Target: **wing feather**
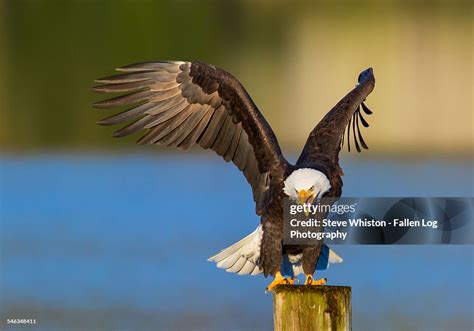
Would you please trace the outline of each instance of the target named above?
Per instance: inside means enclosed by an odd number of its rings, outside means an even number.
[[[308,166],[321,169],[327,174],[331,184],[331,191],[325,196],[334,196],[339,197],[342,191],[342,182],[341,177],[343,173],[339,165],[339,153],[343,142],[346,143],[350,152],[350,133],[351,127],[353,132],[353,139],[357,152],[361,151],[360,144],[364,148],[368,148],[361,134],[359,124],[359,117],[366,128],[368,124],[360,113],[360,106],[368,116],[372,113],[363,102],[372,91],[375,85],[375,80],[372,67],[360,73],[357,86],[352,90],[333,107],[316,126],[310,134],[301,154],[296,163],[297,166]],[[346,135],[344,142],[344,134]]]
[[[358,85],[342,99],[327,113],[310,134],[302,152],[296,164],[309,163],[318,156],[325,156],[330,159],[337,160],[340,149],[342,137],[346,128],[350,131],[350,123],[355,130],[355,115],[361,105],[367,114],[371,113],[368,109],[363,102],[372,91],[375,85],[375,80],[372,69],[370,68],[360,73]],[[354,137],[357,149],[357,140],[354,132]],[[347,138],[349,146],[349,133]]]
[[[162,145],[168,146],[172,146],[176,140],[180,135],[183,132],[181,131],[186,129],[186,124],[189,118],[190,118],[195,114],[196,110],[194,109],[195,105],[191,104],[185,108],[174,118],[167,123],[166,124],[165,128],[168,133],[161,139],[157,141]]]
[[[229,147],[224,155],[224,159],[227,163],[228,162],[234,158],[235,153],[238,146],[242,129],[242,127],[240,123],[235,124],[235,129],[234,134],[232,138],[231,145],[230,143]]]
[[[175,73],[180,73],[180,66],[185,62],[177,61],[163,61],[161,62],[150,62],[138,63],[124,66],[117,69],[117,71],[128,72],[133,72],[150,71],[148,70],[157,71],[164,70],[168,72]]]
[[[179,94],[168,99],[159,101],[157,102],[153,102],[154,107],[148,110],[147,110],[146,114],[151,115],[156,115],[166,111],[180,103],[185,101]]]
[[[181,112],[189,106],[189,104],[186,99],[183,99],[165,111],[153,115],[154,120],[149,122],[145,127],[143,128],[148,129],[167,121],[175,116]]]
[[[152,116],[148,115],[146,115],[146,116],[134,122],[115,132],[113,134],[114,137],[122,137],[136,132],[142,129],[149,123],[154,120]]]
[[[176,146],[181,149],[187,149],[197,144],[206,149],[212,149],[226,161],[232,161],[241,170],[252,187],[254,198],[258,207],[257,213],[261,213],[261,202],[268,188],[267,184],[268,174],[272,173],[275,178],[282,178],[287,165],[273,132],[241,84],[230,74],[213,66],[198,62],[165,61],[161,62],[148,62],[129,65],[117,69],[120,74],[99,79],[95,81],[103,84],[92,89],[100,93],[129,93],[93,104],[98,108],[109,108],[120,106],[138,104],[125,111],[105,118],[97,123],[104,125],[113,125],[133,121],[113,134],[118,138],[144,129],[144,135],[137,141],[141,144],[153,144]],[[249,266],[244,269],[251,271]]]
[[[226,116],[225,121],[212,148],[217,154],[223,156],[229,147],[232,138],[234,133],[234,129],[235,127],[232,122],[232,118],[228,116]]]
[[[157,79],[157,72],[155,71],[141,71],[137,73],[132,73],[120,74],[112,76],[101,78],[96,80],[97,83],[112,84],[116,84],[129,83],[147,80],[152,79]]]
[[[166,100],[181,94],[181,90],[180,90],[179,86],[176,87],[171,89],[163,90],[151,90],[152,94],[153,92],[153,98],[149,101],[156,102]]]
[[[135,93],[133,93],[122,96],[117,97],[103,101],[95,103],[93,107],[100,108],[109,108],[128,104],[135,103],[147,100],[154,94],[154,92],[147,90],[149,91],[142,91]]]
[[[212,118],[208,128],[201,138],[199,140],[199,144],[205,149],[209,148],[213,145],[226,118],[225,107],[221,106],[217,108]]]
[[[238,146],[236,152],[235,156],[234,161],[238,168],[242,171],[245,169],[248,158],[247,157],[249,154],[248,149],[247,151],[248,145],[248,139],[246,135],[245,131],[242,131]]]
[[[121,123],[126,122],[146,113],[146,111],[156,106],[151,103],[146,103],[141,105],[140,105],[111,116],[110,116],[99,121],[97,123],[101,125],[112,125]]]
[[[189,148],[197,142],[200,136],[201,136],[208,125],[215,111],[210,105],[204,116],[196,127],[186,139],[178,145],[178,147],[184,150],[188,149]]]
[[[186,139],[188,135],[192,132],[199,123],[206,113],[208,108],[195,104],[190,105],[191,109],[192,107],[191,114],[185,121],[185,122],[176,129],[174,131],[176,138],[173,142],[172,146],[178,146],[182,141]]]
[[[163,122],[156,127],[160,129],[160,134],[156,136],[154,141],[152,143],[163,145],[167,145],[171,142],[173,137],[168,135],[184,123],[186,119],[192,115],[192,107],[189,105],[174,117],[168,121]]]
[[[130,92],[142,89],[150,89],[150,85],[155,81],[153,79],[149,79],[147,80],[139,81],[135,82],[119,84],[110,84],[97,86],[93,88],[93,91],[101,93],[113,93]]]

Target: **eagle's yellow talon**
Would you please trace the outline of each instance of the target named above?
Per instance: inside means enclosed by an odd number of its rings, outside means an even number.
[[[316,286],[319,285],[323,285],[327,283],[327,279],[326,278],[322,278],[318,280],[314,280],[313,276],[311,275],[306,275],[306,280],[304,284],[305,285],[312,285]]]
[[[273,281],[267,286],[266,291],[272,291],[274,287],[275,287],[278,285],[290,285],[294,284],[294,280],[291,278],[286,278],[279,272],[277,272]]]

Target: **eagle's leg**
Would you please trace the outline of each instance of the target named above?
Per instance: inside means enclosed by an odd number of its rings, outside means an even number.
[[[306,280],[304,284],[305,285],[324,285],[327,281],[327,279],[326,278],[322,278],[318,280],[315,280],[311,274],[307,274],[306,276]]]
[[[292,285],[294,282],[293,278],[286,278],[282,275],[280,271],[277,271],[275,275],[275,277],[273,281],[267,286],[266,290],[268,291],[272,291],[275,286],[280,285]]]
[[[293,278],[286,278],[282,275],[281,270],[283,253],[282,248],[283,224],[272,222],[272,219],[262,220],[263,229],[263,233],[262,237],[260,263],[265,275],[274,275],[274,280],[267,286],[266,291],[272,291],[275,286],[280,285],[289,285],[294,283]]]
[[[303,251],[302,264],[303,270],[306,276],[306,280],[304,285],[322,285],[326,283],[328,279],[324,278],[317,280],[313,279],[313,275],[316,269],[317,262],[321,254],[321,246],[320,244],[311,246],[306,247]]]

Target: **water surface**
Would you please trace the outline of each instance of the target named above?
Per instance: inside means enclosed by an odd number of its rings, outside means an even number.
[[[249,187],[239,171],[215,158],[180,154],[151,156],[144,154],[99,155],[95,154],[38,154],[1,156],[1,309],[0,318],[36,318],[39,330],[119,329],[268,330],[272,328],[271,295],[263,293],[269,278],[229,275],[206,261],[208,257],[252,231],[258,224]],[[472,324],[473,250],[470,246],[336,246],[336,251],[345,258],[343,264],[333,266],[319,275],[328,277],[329,283],[352,286],[354,329],[419,330],[468,330]],[[470,162],[431,160],[413,162],[385,159],[358,161],[348,159],[344,163],[344,195],[352,196],[472,196],[472,182],[466,181],[466,174],[473,173]]]

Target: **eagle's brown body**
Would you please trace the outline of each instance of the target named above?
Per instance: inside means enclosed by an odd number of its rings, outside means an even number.
[[[100,79],[96,81],[104,84],[93,89],[102,93],[125,92],[129,94],[96,103],[95,107],[104,108],[126,105],[133,105],[130,109],[102,120],[98,124],[109,125],[134,121],[113,135],[120,137],[142,130],[147,131],[139,140],[139,144],[158,144],[186,149],[196,144],[206,149],[211,149],[228,161],[232,161],[243,173],[252,188],[257,213],[261,218],[263,233],[258,264],[265,275],[273,275],[280,270],[283,254],[302,254],[302,265],[306,274],[313,274],[321,251],[321,245],[305,246],[286,246],[282,245],[283,229],[283,200],[285,196],[283,189],[285,179],[297,168],[311,168],[321,171],[330,180],[331,188],[325,197],[340,197],[342,190],[342,172],[337,158],[346,132],[349,147],[351,120],[354,141],[358,150],[367,147],[360,134],[359,119],[365,127],[366,123],[360,111],[361,104],[366,113],[370,112],[362,102],[372,90],[375,82],[371,69],[364,71],[359,78],[359,84],[336,105],[322,120],[310,134],[301,155],[295,165],[289,164],[283,156],[276,138],[271,128],[239,81],[228,73],[211,65],[198,62],[155,62],[138,64],[119,68],[124,74]]]

